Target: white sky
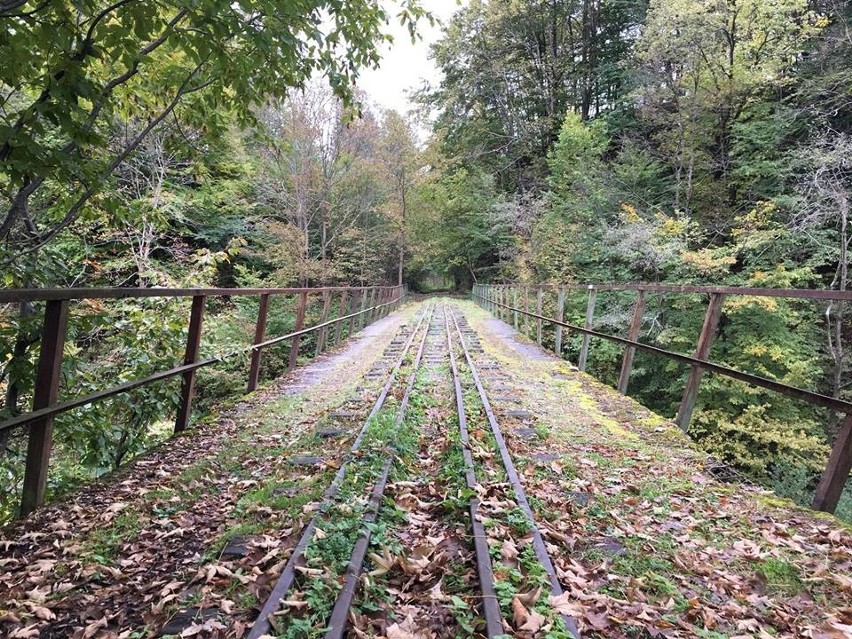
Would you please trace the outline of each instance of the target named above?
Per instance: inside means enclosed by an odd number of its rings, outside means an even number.
[[[438,40],[441,35],[440,21],[447,21],[460,6],[456,0],[422,0],[422,6],[436,17],[436,24],[432,27],[427,20],[421,20],[418,24],[418,32],[422,38],[413,44],[406,28],[400,25],[398,19],[392,18],[388,30],[394,37],[394,44],[383,46],[382,61],[378,69],[368,69],[361,72],[357,85],[367,93],[370,101],[385,109],[393,109],[405,115],[413,106],[405,92],[419,88],[425,79],[434,85],[440,80],[440,74],[429,56],[430,45]],[[386,4],[389,13],[394,17],[398,11],[398,4],[389,0]]]

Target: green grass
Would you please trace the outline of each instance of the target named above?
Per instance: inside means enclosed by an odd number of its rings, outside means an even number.
[[[792,563],[784,559],[772,557],[762,560],[757,567],[757,573],[765,579],[768,591],[772,594],[776,594],[795,595],[804,589],[804,585],[801,578],[799,569]]]

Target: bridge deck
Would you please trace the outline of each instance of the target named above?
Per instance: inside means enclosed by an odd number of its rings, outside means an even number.
[[[525,638],[554,632],[551,607],[577,620],[584,637],[845,637],[852,628],[852,534],[837,519],[795,507],[756,487],[719,480],[718,473],[672,424],[539,348],[471,303],[452,301],[449,308],[469,324],[468,345],[482,344],[473,356],[566,596],[550,601],[529,569],[530,535],[514,521],[516,504],[505,496],[505,481],[477,409],[468,414],[489,543],[500,542],[492,556],[507,633]],[[346,457],[346,450],[386,379],[389,354],[399,354],[403,323],[411,330],[424,308],[413,303],[364,330],[359,336],[128,466],[125,470],[61,502],[44,508],[0,534],[0,635],[12,637],[147,637],[172,632],[201,637],[243,637],[280,574],[304,524],[316,510],[323,490]],[[433,316],[425,340],[425,372],[414,385],[420,428],[409,462],[399,443],[401,462],[391,476],[388,493],[398,508],[380,511],[366,580],[362,578],[358,612],[352,616],[358,636],[417,637],[480,636],[472,545],[464,510],[452,506],[460,495],[447,489],[454,479],[441,471],[452,462],[454,418],[441,322]],[[297,583],[274,622],[287,637],[316,635],[324,621],[306,618],[327,569],[309,552]],[[343,520],[331,520],[318,538],[335,540]],[[466,400],[475,402],[468,373],[462,372]],[[377,611],[367,605],[377,586],[383,591]]]

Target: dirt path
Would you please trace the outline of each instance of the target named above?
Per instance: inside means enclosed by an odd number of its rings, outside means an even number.
[[[516,637],[568,638],[555,613],[577,619],[584,637],[802,637],[836,639],[852,634],[852,533],[834,518],[801,509],[753,487],[717,482],[706,462],[672,424],[547,353],[471,303],[445,300],[472,329],[465,337],[565,595],[549,598],[548,582],[532,550],[531,528],[510,487],[467,365],[457,350],[471,450],[481,486],[477,487],[505,632]],[[171,441],[85,492],[44,509],[0,535],[0,636],[143,639],[173,632],[197,637],[243,637],[278,577],[306,521],[316,513],[323,493],[371,408],[402,343],[425,305],[413,304],[369,327],[353,340],[240,403],[211,423]],[[483,631],[467,504],[473,495],[466,487],[441,309],[435,307],[420,371],[404,368],[400,383],[415,374],[410,414],[398,433],[379,420],[363,455],[355,458],[351,481],[303,566],[297,589],[276,618],[281,637],[322,637],[325,621],[309,611],[327,611],[340,587],[339,577],[323,568],[328,556],[345,568],[377,460],[391,450],[398,458],[373,533],[369,556],[352,616],[352,636],[397,639],[480,637]],[[174,619],[178,610],[192,610],[193,620]],[[391,410],[400,392],[396,386],[388,401]]]

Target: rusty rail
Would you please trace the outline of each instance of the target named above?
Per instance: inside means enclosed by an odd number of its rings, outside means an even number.
[[[23,517],[44,503],[45,491],[52,441],[53,422],[56,415],[156,382],[182,376],[181,395],[175,425],[175,433],[188,427],[195,391],[195,375],[198,370],[247,352],[252,353],[247,390],[254,391],[258,385],[262,349],[290,340],[289,369],[295,366],[301,336],[317,331],[326,339],[328,326],[334,326],[335,341],[340,339],[340,328],[344,321],[350,320],[348,335],[352,335],[352,321],[368,316],[368,323],[395,308],[403,300],[404,288],[396,286],[368,287],[271,288],[139,289],[32,289],[0,290],[0,303],[28,301],[46,301],[32,410],[0,422],[0,431],[29,425],[27,453],[20,512]],[[193,298],[183,364],[145,377],[62,402],[57,402],[63,351],[68,321],[70,300],[153,298]],[[259,296],[260,301],[253,344],[215,357],[199,360],[205,306],[208,297],[232,297],[237,296]],[[341,295],[340,307],[344,308],[345,299],[358,293],[365,301],[369,292],[372,300],[380,292],[379,301],[354,312],[304,328],[304,322],[309,294],[319,294],[328,299],[338,291]],[[269,301],[271,296],[297,295],[295,330],[285,335],[264,340]],[[325,303],[323,315],[328,316]]]
[[[321,504],[309,522],[302,530],[301,535],[267,599],[261,608],[257,618],[247,634],[247,639],[261,639],[272,631],[271,619],[281,608],[281,603],[296,579],[296,569],[313,537],[320,515],[330,508],[345,479],[349,465],[358,451],[370,424],[382,408],[393,388],[397,378],[414,341],[422,326],[431,316],[432,308],[421,313],[392,368],[384,385],[367,417],[364,421],[350,448],[349,455],[339,467],[332,481],[323,494]],[[426,332],[422,337],[425,341]]]
[[[530,526],[533,548],[537,559],[541,565],[549,582],[552,596],[557,597],[563,594],[563,589],[532,509],[530,505],[522,482],[518,473],[481,379],[475,362],[465,341],[461,326],[454,312],[449,310],[459,343],[491,430],[504,469],[515,494],[515,500],[525,515]],[[580,639],[581,635],[576,620],[569,615],[559,614],[566,629],[575,639]],[[538,295],[538,307],[542,297]],[[541,328],[537,328],[539,335]]]
[[[503,291],[517,288],[513,285],[488,285],[476,284],[472,293],[477,302],[492,313],[499,314],[502,310],[514,312],[516,328],[518,314],[523,315],[526,323],[531,318],[581,333],[583,337],[578,366],[581,371],[585,371],[591,336],[624,345],[625,350],[618,382],[618,391],[626,393],[634,355],[636,349],[667,357],[691,366],[690,371],[675,421],[685,431],[692,416],[704,370],[760,387],[838,412],[844,415],[828,462],[815,493],[812,508],[834,513],[852,466],[852,402],[846,401],[741,371],[707,360],[720,320],[725,296],[734,295],[799,299],[844,301],[852,300],[852,291],[831,291],[823,290],[651,285],[575,285],[540,287],[560,291],[564,301],[564,290],[589,291],[585,326],[579,326],[503,303]],[[709,294],[710,300],[694,354],[690,356],[642,343],[637,341],[645,302],[645,294],[650,293],[692,293]],[[632,291],[637,293],[633,316],[627,338],[607,334],[591,329],[598,291]],[[560,350],[557,354],[561,357],[561,332],[559,332]]]

